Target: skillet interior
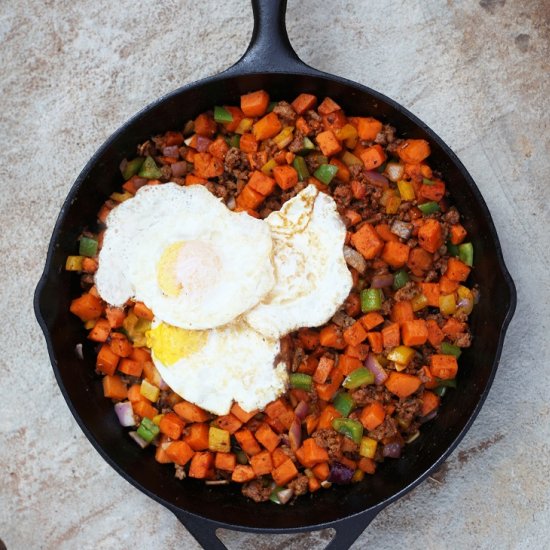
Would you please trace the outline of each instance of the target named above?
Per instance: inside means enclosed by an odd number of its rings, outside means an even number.
[[[234,528],[300,529],[318,526],[370,509],[378,509],[421,480],[450,453],[482,404],[494,374],[506,325],[513,312],[513,285],[503,264],[495,231],[484,202],[464,168],[440,139],[412,115],[369,89],[335,77],[285,74],[253,74],[241,76],[220,76],[180,89],[140,113],[110,139],[88,163],[71,191],[57,222],[42,283],[37,290],[37,313],[43,329],[51,338],[48,345],[58,382],[75,417],[98,451],[123,476],[146,493],[175,511],[186,511]],[[154,134],[181,127],[184,122],[216,104],[236,104],[241,93],[260,88],[268,89],[273,99],[291,99],[301,92],[310,92],[322,97],[331,96],[348,112],[357,115],[373,115],[396,126],[399,136],[427,138],[432,144],[431,165],[443,173],[474,243],[476,258],[473,279],[482,288],[482,297],[471,318],[474,344],[462,354],[458,390],[447,392],[438,418],[423,427],[421,437],[407,447],[402,459],[388,461],[361,484],[316,493],[312,498],[300,498],[292,508],[256,505],[242,496],[238,487],[207,488],[200,482],[174,480],[172,467],[156,464],[151,452],[142,452],[118,424],[110,401],[103,398],[100,378],[94,374],[93,345],[86,340],[82,323],[69,313],[70,300],[79,294],[78,278],[63,269],[66,256],[75,252],[76,238],[87,224],[93,225],[97,211],[107,196],[122,184],[118,167],[122,157],[134,155],[137,144]],[[77,343],[84,343],[84,362],[78,359],[74,351]]]

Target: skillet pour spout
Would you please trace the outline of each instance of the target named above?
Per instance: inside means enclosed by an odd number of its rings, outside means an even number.
[[[84,167],[65,200],[53,231],[43,274],[36,289],[34,303],[37,319],[44,333],[56,379],[74,417],[93,446],[110,465],[131,484],[173,512],[205,548],[217,550],[226,548],[216,536],[216,529],[221,528],[261,533],[295,533],[332,527],[336,533],[328,549],[348,549],[380,510],[418,485],[440,466],[461,440],[477,415],[488,393],[497,369],[506,330],[515,310],[516,298],[515,287],[504,263],[498,237],[489,211],[471,176],[447,145],[425,124],[396,102],[365,86],[315,70],[302,62],[291,47],[285,27],[286,0],[253,0],[254,30],[249,48],[237,63],[222,73],[185,86],[159,99],[138,113],[108,139]],[[444,174],[477,253],[473,282],[480,287],[481,299],[472,316],[473,345],[462,353],[458,391],[448,393],[438,417],[423,426],[421,436],[408,446],[402,458],[385,463],[374,476],[354,485],[318,492],[311,498],[298,499],[292,507],[256,504],[245,498],[237,487],[229,486],[210,488],[195,480],[175,481],[172,470],[163,467],[128,438],[117,420],[110,402],[102,397],[101,383],[94,373],[95,363],[93,345],[86,338],[80,321],[69,313],[70,302],[79,292],[78,281],[63,269],[66,257],[74,252],[75,242],[87,221],[93,220],[102,203],[120,185],[118,169],[121,160],[134,152],[136,144],[171,128],[182,127],[186,121],[215,105],[238,103],[240,94],[263,88],[275,99],[291,99],[303,92],[332,97],[348,112],[361,116],[373,116],[396,127],[402,136],[427,139],[431,145],[430,161],[434,168]]]

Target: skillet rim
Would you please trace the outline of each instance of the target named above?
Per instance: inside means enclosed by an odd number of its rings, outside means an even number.
[[[222,528],[261,533],[293,533],[325,528],[350,527],[352,522],[360,520],[361,530],[386,506],[398,499],[420,483],[442,464],[463,438],[477,416],[489,392],[497,370],[507,329],[515,310],[517,298],[514,283],[504,261],[501,245],[489,210],[477,186],[460,160],[439,136],[412,113],[392,99],[366,86],[341,77],[314,69],[304,64],[292,50],[284,26],[284,8],[287,0],[269,1],[253,0],[255,22],[251,44],[240,60],[226,71],[185,85],[156,99],[139,111],[114,132],[109,137],[87,162],[73,184],[62,206],[53,229],[48,248],[45,266],[34,294],[34,308],[37,319],[46,339],[49,356],[57,382],[73,416],[92,445],[112,468],[135,487],[173,512],[190,530],[200,540],[198,532],[200,524]],[[173,98],[188,91],[232,78],[257,75],[269,76],[275,74],[291,76],[307,76],[334,82],[368,95],[409,119],[414,126],[427,134],[442,150],[444,157],[459,171],[481,210],[489,231],[489,237],[494,247],[494,253],[500,273],[509,292],[509,300],[499,333],[490,373],[478,401],[461,430],[440,456],[421,474],[403,488],[381,502],[357,513],[339,517],[327,522],[310,522],[299,527],[268,528],[222,522],[185,510],[167,501],[142,485],[113,460],[95,438],[77,412],[65,386],[55,356],[51,334],[41,309],[41,302],[48,279],[51,274],[57,241],[68,210],[78,194],[89,173],[109,148],[128,128],[152,110]],[[264,57],[260,62],[258,54],[269,46],[282,56],[275,62]],[[266,16],[265,11],[277,14],[277,18]]]

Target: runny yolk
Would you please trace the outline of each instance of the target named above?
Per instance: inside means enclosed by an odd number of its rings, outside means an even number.
[[[173,297],[177,296],[181,292],[182,285],[179,279],[178,279],[175,267],[177,262],[178,257],[182,249],[185,245],[185,241],[180,241],[172,244],[165,248],[157,264],[157,281],[160,288],[165,295]]]
[[[158,360],[166,366],[172,365],[182,358],[188,357],[203,348],[207,341],[208,337],[208,331],[204,330],[187,330],[164,323],[161,323],[154,328],[146,332],[146,339],[147,345],[153,352]]]
[[[189,297],[201,298],[216,282],[220,272],[221,261],[213,248],[207,241],[176,241],[165,248],[157,264],[157,280],[159,287],[166,296],[177,297],[183,289]]]

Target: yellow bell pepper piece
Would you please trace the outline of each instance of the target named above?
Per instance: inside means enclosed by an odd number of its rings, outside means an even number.
[[[161,424],[160,423],[161,421],[164,416],[164,414],[157,414],[153,419],[153,423],[157,425],[157,426]]]
[[[347,151],[342,155],[341,159],[344,164],[349,167],[355,165],[363,165],[362,161],[357,157],[348,151]]]
[[[282,131],[273,138],[274,142],[280,150],[284,149],[288,145],[290,144],[293,138],[293,134],[294,128],[292,127],[285,127]]]
[[[398,189],[402,200],[407,201],[413,200],[416,198],[413,186],[411,182],[403,180],[399,180],[397,183]]]
[[[449,315],[453,315],[456,311],[456,300],[454,294],[447,295],[441,295],[439,299],[439,307],[442,314]]]
[[[151,321],[137,317],[133,312],[129,312],[123,322],[123,327],[135,347],[141,347],[146,346],[147,343],[145,334],[151,327]]]
[[[401,345],[392,349],[387,355],[388,359],[402,365],[407,365],[411,362],[414,357],[415,353],[414,349],[407,346]]]
[[[81,271],[82,269],[82,263],[84,259],[84,256],[68,256],[66,261],[65,268],[68,271]]]
[[[140,388],[140,394],[150,401],[155,402],[158,400],[160,391],[158,387],[155,386],[149,382],[145,379],[143,379]]]
[[[209,450],[219,452],[230,452],[230,435],[228,431],[211,426],[209,429]]]
[[[242,135],[251,129],[253,125],[253,119],[249,118],[243,118],[235,130],[235,133]]]
[[[359,452],[360,455],[367,458],[374,458],[376,452],[377,446],[377,441],[371,438],[367,437],[363,437],[361,441]]]
[[[133,197],[133,195],[127,191],[123,193],[114,192],[110,195],[110,199],[111,199],[117,202],[121,203]]]
[[[413,311],[418,311],[422,309],[428,305],[428,298],[423,294],[419,294],[412,298],[411,303]]]
[[[346,124],[340,129],[336,130],[335,134],[340,141],[343,141],[347,139],[352,139],[357,138],[358,134],[356,128],[350,124]]]
[[[262,166],[261,170],[264,174],[269,175],[271,174],[273,169],[277,164],[275,160],[271,159]]]
[[[469,299],[473,300],[473,295],[470,289],[464,286],[460,285],[457,290],[457,293],[460,299]]]
[[[361,482],[364,478],[365,474],[362,470],[356,468],[350,482],[355,483]]]
[[[468,315],[472,312],[474,305],[474,298],[473,294],[470,289],[462,285],[458,287],[457,291],[459,302],[461,301],[464,303],[456,310],[463,312]]]

